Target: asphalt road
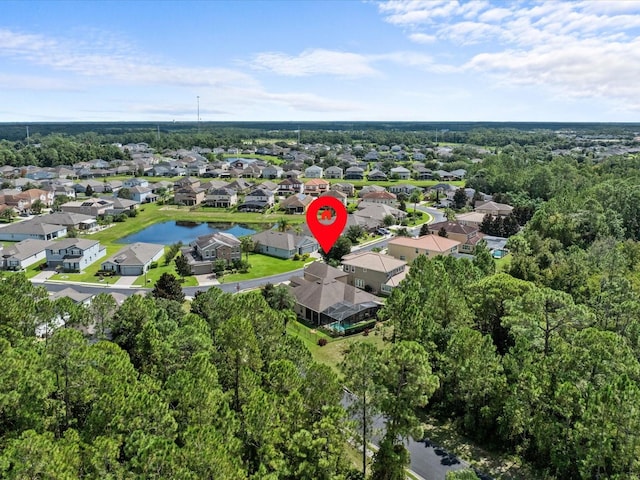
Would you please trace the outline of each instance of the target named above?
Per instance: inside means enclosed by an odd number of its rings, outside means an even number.
[[[443,456],[438,456],[435,452],[435,447],[431,445],[427,446],[424,442],[417,441],[410,439],[404,444],[410,453],[410,464],[409,468],[412,474],[419,476],[423,480],[444,480],[448,471],[458,470],[470,466],[461,459],[459,464],[453,465],[446,465],[442,463]],[[384,421],[382,416],[378,415],[374,418],[373,427],[376,432],[370,442],[377,447],[384,434]],[[346,409],[350,403],[351,392],[345,391],[341,403]]]

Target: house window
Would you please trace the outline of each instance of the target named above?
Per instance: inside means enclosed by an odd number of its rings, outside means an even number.
[[[351,272],[354,273],[355,273],[356,269],[355,266],[352,265],[351,268]]]
[[[400,260],[404,260],[402,261],[406,260],[406,256],[402,255],[400,256]]]
[[[364,268],[362,270],[363,273],[367,272],[367,270],[368,269]]]
[[[363,279],[356,278],[355,281],[355,286],[358,288],[364,288],[365,284]]]
[[[391,293],[392,289],[392,287],[388,285],[384,284],[381,284],[381,291],[385,293]]]
[[[343,265],[343,271],[348,272],[349,272],[349,266],[347,265]]]

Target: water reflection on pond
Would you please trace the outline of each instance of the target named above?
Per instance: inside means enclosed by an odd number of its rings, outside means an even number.
[[[118,243],[133,243],[137,242],[152,243],[167,245],[173,244],[182,241],[183,244],[187,244],[194,240],[196,237],[213,233],[220,232],[230,233],[238,237],[254,234],[257,230],[249,228],[245,225],[179,221],[166,221],[168,222],[157,223],[146,228],[138,232],[117,240]]]

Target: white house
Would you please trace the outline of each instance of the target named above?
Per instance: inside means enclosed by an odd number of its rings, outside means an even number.
[[[27,239],[5,248],[0,248],[0,269],[7,270],[22,270],[37,262],[46,258],[46,248],[52,242],[44,240]]]
[[[47,263],[49,267],[54,267],[61,266],[66,271],[82,271],[88,266],[106,255],[106,248],[100,244],[98,240],[93,240],[73,238],[67,238],[56,242],[51,242],[46,249],[46,253]]]
[[[307,168],[306,168],[304,172],[304,176],[307,178],[322,178],[323,176],[323,169],[317,165],[313,165]]]

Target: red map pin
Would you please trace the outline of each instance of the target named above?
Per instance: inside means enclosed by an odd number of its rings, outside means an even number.
[[[318,242],[325,253],[328,253],[342,233],[347,221],[347,211],[341,201],[333,197],[326,196],[317,198],[309,206],[306,213],[306,219],[310,230]]]

